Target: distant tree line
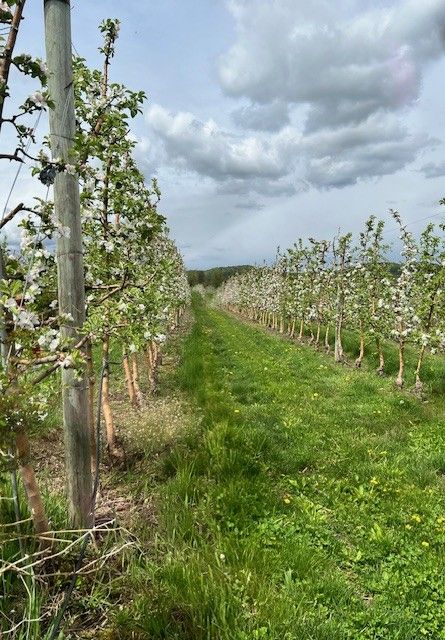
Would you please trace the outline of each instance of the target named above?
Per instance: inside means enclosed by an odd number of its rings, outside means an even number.
[[[234,275],[243,273],[253,268],[251,265],[240,265],[238,266],[217,267],[206,270],[191,270],[187,271],[188,280],[190,287],[200,284],[204,286],[209,286],[217,288],[223,284],[227,280]]]

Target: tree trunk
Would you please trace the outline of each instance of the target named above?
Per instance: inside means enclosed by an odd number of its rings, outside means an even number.
[[[315,338],[312,327],[312,325],[310,322],[309,327],[310,335],[309,344],[313,344],[313,343],[315,340]]]
[[[24,428],[19,428],[16,432],[16,446],[20,473],[36,533],[40,536],[49,531],[49,526],[40,492],[37,483],[34,471],[30,463],[30,446],[28,436]],[[51,546],[51,540],[42,540],[40,545],[44,548]]]
[[[292,321],[291,328],[290,336],[293,340],[295,334],[296,320],[294,317]]]
[[[304,332],[304,319],[301,319],[300,323],[300,327],[298,339],[301,342],[303,338]]]
[[[364,357],[365,347],[365,342],[363,330],[363,323],[364,322],[360,321],[360,342],[359,355],[355,361],[355,364],[356,368],[361,368],[362,362]]]
[[[115,455],[117,451],[116,434],[110,402],[110,396],[109,377],[110,379],[109,364],[105,368],[102,385],[102,407],[106,429],[107,448],[112,455]],[[102,347],[103,357],[104,361],[108,363],[109,355],[109,335],[103,341]]]
[[[149,344],[148,353],[149,369],[148,373],[149,385],[149,393],[153,395],[157,392],[157,362],[156,345],[153,341]]]
[[[325,347],[326,353],[329,353],[330,352],[329,333],[329,325],[326,326],[326,327],[324,343]]]
[[[376,338],[376,345],[377,351],[379,358],[379,366],[377,370],[377,374],[381,376],[384,374],[384,368],[385,364],[383,351],[380,338]]]
[[[404,357],[405,343],[402,339],[399,342],[399,369],[398,374],[396,379],[396,383],[397,387],[401,389],[403,387],[404,381],[403,374],[404,376],[404,368],[405,364]]]
[[[152,395],[154,393],[152,377],[152,359],[151,348],[149,344],[145,350],[145,352],[147,367],[148,389],[148,393]]]
[[[315,342],[315,347],[318,348],[319,346],[320,341],[321,325],[320,321],[318,321],[317,324],[317,328]]]
[[[420,372],[426,348],[426,346],[422,345],[416,369],[415,376],[415,392],[421,393],[423,389],[423,384],[420,378]],[[432,320],[435,307],[435,302],[436,296],[439,290],[439,285],[435,290],[430,297],[430,303],[428,316],[427,321],[425,328],[426,332],[430,330]]]
[[[420,377],[420,372],[426,348],[425,345],[422,345],[419,356],[415,373],[415,391],[419,393],[421,393],[423,389],[423,384]]]
[[[342,343],[342,338],[341,334],[342,326],[342,318],[340,317],[336,324],[335,333],[334,357],[336,362],[344,362],[344,353]]]
[[[87,340],[86,347],[87,378],[88,380],[88,409],[90,438],[91,460],[91,466],[92,474],[95,474],[97,466],[97,450],[98,444],[96,440],[95,411],[94,394],[95,378],[91,339]]]
[[[134,353],[131,358],[132,364],[132,374],[133,386],[135,394],[137,406],[140,408],[143,406],[143,396],[140,388],[139,381],[139,372],[138,368],[137,355]]]
[[[124,349],[123,358],[123,365],[128,394],[130,402],[133,406],[137,406],[137,398],[131,371],[129,357]]]
[[[7,85],[15,46],[21,20],[26,0],[19,0],[16,4],[16,6],[11,8],[13,15],[6,42],[3,48],[2,55],[0,59],[0,82],[3,86]],[[0,101],[0,128],[2,122],[3,110],[7,93]]]

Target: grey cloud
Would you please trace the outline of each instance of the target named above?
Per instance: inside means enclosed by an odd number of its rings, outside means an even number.
[[[254,104],[237,109],[232,112],[232,118],[235,124],[243,129],[247,129],[265,131],[278,131],[290,123],[289,114],[289,109],[287,103],[277,100],[269,104],[263,105]]]
[[[237,195],[242,196],[254,193],[268,197],[289,197],[295,195],[299,189],[289,178],[274,180],[266,180],[254,179],[247,181],[240,179],[235,179],[227,181],[217,185],[216,193],[220,195]]]
[[[254,200],[245,200],[247,201],[242,201],[238,202],[234,205],[236,209],[249,210],[254,210],[258,211],[265,208],[265,205]]]
[[[247,179],[254,177],[272,178],[279,177],[286,171],[284,160],[277,152],[276,147],[267,140],[252,136],[248,137],[236,136],[223,131],[213,121],[201,122],[191,114],[180,112],[174,115],[158,105],[154,105],[146,115],[149,123],[162,140],[169,159],[181,168],[195,171],[200,174],[219,180],[241,177]]]
[[[382,111],[378,98],[370,98],[360,102],[351,100],[343,99],[341,101],[333,99],[326,99],[325,104],[318,104],[314,106],[309,110],[305,124],[305,132],[309,134],[323,128],[336,128],[346,125],[355,125],[366,120],[371,115]]]
[[[302,18],[303,0],[281,0],[279,10],[274,0],[232,0],[231,6],[238,25],[238,38],[234,45],[220,60],[219,71],[221,85],[228,95],[248,98],[255,102],[266,104],[276,100],[297,104],[310,104],[307,130],[359,121],[380,109],[392,111],[411,104],[420,94],[423,64],[444,54],[445,3],[441,0],[412,0],[401,2],[390,8],[374,9],[347,16],[348,2],[335,2],[337,16],[327,10],[325,3],[314,2],[314,10]]]
[[[364,122],[332,130],[324,129],[303,137],[302,145],[307,154],[307,180],[318,188],[339,188],[356,183],[362,179],[370,179],[392,174],[413,162],[421,151],[436,144],[436,140],[422,134],[411,135],[406,127],[402,126],[395,116],[380,113],[371,116]]]
[[[303,137],[304,147],[309,154],[321,157],[333,154],[337,155],[358,148],[366,148],[379,142],[390,142],[401,143],[409,136],[406,127],[402,126],[396,118],[379,114],[370,117],[364,122],[339,128],[332,130],[324,129]]]
[[[445,162],[439,163],[430,162],[422,166],[420,170],[427,179],[430,179],[445,176]]]
[[[344,153],[328,156],[313,157],[308,161],[307,172],[307,180],[317,188],[340,188],[355,184],[361,180],[381,177],[385,175],[390,175],[402,169],[415,160],[420,149],[424,148],[432,143],[427,137],[418,135],[393,140],[377,139],[365,146],[357,146],[353,148],[348,148]]]
[[[422,150],[436,142],[422,134],[413,135],[397,120],[396,116],[381,111],[368,117],[366,121],[331,129],[322,129],[303,136],[293,127],[286,127],[274,134],[261,134],[240,136],[222,129],[211,121],[204,123],[187,113],[171,114],[161,107],[155,105],[148,114],[148,120],[157,134],[163,142],[166,155],[170,163],[216,180],[218,194],[246,195],[259,194],[268,197],[290,196],[307,190],[309,185],[319,189],[340,188],[365,180],[392,174],[413,162]]]

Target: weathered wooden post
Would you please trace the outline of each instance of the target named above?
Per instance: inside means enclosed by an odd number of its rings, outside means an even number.
[[[52,156],[69,164],[75,131],[75,120],[72,60],[70,7],[69,0],[44,0],[46,50],[48,70],[48,89],[55,108],[49,109],[50,135]],[[85,317],[84,284],[84,273],[78,178],[66,172],[59,172],[56,176],[54,186],[54,204],[56,217],[64,231],[57,240],[58,290],[60,314],[71,314],[73,319],[62,326],[63,335],[72,338],[73,344],[78,342]],[[87,527],[91,525],[91,508],[92,484],[90,464],[90,444],[88,402],[88,383],[85,373],[79,378],[72,369],[62,368],[63,417],[64,425],[69,506],[71,522],[75,527]]]

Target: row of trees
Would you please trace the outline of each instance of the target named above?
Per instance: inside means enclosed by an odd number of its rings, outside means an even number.
[[[0,303],[2,366],[0,372],[0,460],[5,468],[19,468],[37,533],[48,531],[49,525],[31,462],[29,434],[45,417],[48,410],[48,384],[54,389],[60,388],[57,372],[71,370],[80,386],[88,382],[90,439],[82,444],[83,455],[88,458],[88,472],[78,481],[87,485],[90,497],[93,491],[90,464],[94,473],[97,459],[97,444],[95,434],[95,391],[101,393],[107,448],[112,457],[122,457],[110,400],[110,350],[116,345],[121,354],[130,401],[139,408],[145,400],[138,373],[141,362],[148,368],[149,385],[144,395],[155,392],[159,350],[168,332],[176,326],[189,296],[189,288],[181,256],[169,236],[164,217],[158,211],[160,192],[155,180],[148,186],[134,158],[136,142],[131,133],[131,121],[141,110],[145,95],[110,80],[110,69],[119,32],[118,20],[107,20],[101,23],[103,68],[91,70],[82,58],[74,59],[74,96],[77,127],[68,161],[50,156],[49,140],[39,153],[30,153],[36,141],[36,129],[43,113],[53,108],[52,98],[47,89],[47,68],[43,61],[24,54],[15,55],[16,39],[26,0],[7,0],[0,3],[0,20],[3,36],[0,70],[0,134],[9,126],[15,134],[16,146],[0,157],[18,165],[31,164],[34,177],[48,187],[46,197],[35,199],[32,205],[22,202],[5,210],[0,229],[18,218],[21,234],[20,247],[10,245],[3,239],[0,258]],[[61,313],[57,282],[60,277],[60,240],[72,233],[57,215],[50,197],[50,187],[61,173],[74,176],[80,187],[81,237],[85,279],[85,308],[80,310],[86,319],[80,332],[71,331],[75,321],[71,314]],[[37,81],[38,87],[19,107],[10,99],[12,114],[5,115],[4,107],[10,95],[10,74],[12,70]],[[73,526],[91,525],[91,498],[87,505],[69,504]],[[94,362],[99,353],[103,355],[100,375]]]
[[[330,335],[334,333],[334,356],[337,363],[344,360],[342,333],[345,327],[355,329],[359,337],[358,354],[355,364],[359,368],[363,362],[366,344],[375,347],[379,355],[378,373],[383,374],[385,366],[383,345],[385,340],[395,340],[398,346],[399,366],[396,383],[401,388],[404,383],[406,346],[411,343],[418,351],[415,386],[418,391],[422,390],[421,370],[426,351],[433,353],[445,350],[445,250],[444,225],[428,224],[418,239],[405,227],[398,212],[390,211],[391,215],[400,230],[402,246],[401,264],[394,275],[394,265],[388,261],[389,246],[384,239],[384,222],[371,215],[360,235],[358,243],[354,246],[352,233],[340,235],[331,240],[318,240],[310,238],[306,244],[300,239],[286,252],[278,252],[274,265],[259,267],[231,278],[219,290],[218,299],[221,304],[262,324],[302,340],[305,333],[309,333],[309,341],[316,347],[323,346],[330,351]]]

